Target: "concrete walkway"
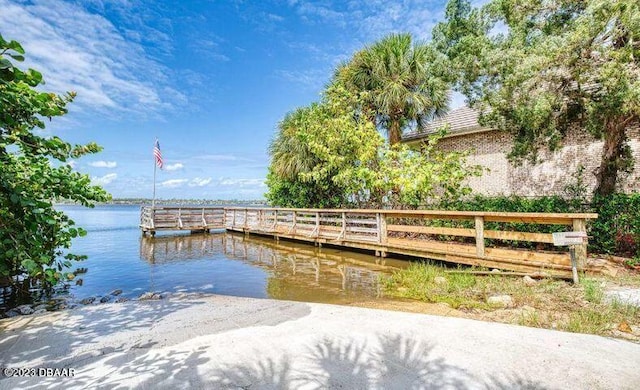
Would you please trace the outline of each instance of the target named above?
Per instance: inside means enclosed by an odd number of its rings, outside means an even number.
[[[13,377],[0,379],[0,389],[39,388],[142,388],[195,389],[199,388],[286,389],[363,388],[390,389],[448,388],[453,389],[637,389],[640,382],[640,345],[613,339],[462,319],[329,305],[215,296],[186,300],[171,299],[160,301],[101,305],[42,315],[0,320],[0,366],[14,368],[73,368],[75,377]]]

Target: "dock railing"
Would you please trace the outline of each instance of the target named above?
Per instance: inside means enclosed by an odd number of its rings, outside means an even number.
[[[536,272],[563,277],[571,275],[571,259],[566,249],[552,248],[553,238],[552,233],[537,233],[513,230],[485,229],[488,222],[498,222],[510,224],[510,229],[518,224],[553,225],[566,225],[566,230],[585,232],[587,220],[598,218],[596,213],[523,213],[501,212],[420,210],[368,210],[264,208],[232,208],[224,208],[224,227],[228,230],[271,235],[277,238],[286,238],[323,244],[329,244],[375,251],[376,255],[385,256],[390,253],[427,258],[462,264],[482,266],[521,272]],[[579,270],[597,272],[597,268],[587,263],[587,241],[575,248]],[[513,241],[540,244],[544,249],[513,248]],[[451,222],[459,222],[457,228],[437,225],[452,225]],[[491,240],[491,245],[487,246],[487,240]]]
[[[201,231],[207,231],[215,229],[224,229],[224,209],[220,207],[157,207],[143,206],[141,210],[141,217],[140,226],[143,231],[153,234],[157,231],[164,230],[178,230]]]

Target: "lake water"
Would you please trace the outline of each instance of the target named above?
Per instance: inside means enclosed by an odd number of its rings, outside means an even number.
[[[77,275],[83,280],[80,286],[72,282],[64,293],[76,301],[87,297],[108,295],[113,290],[122,289],[122,297],[135,298],[148,291],[171,293],[210,293],[248,297],[283,299],[315,302],[344,303],[374,299],[381,296],[379,274],[390,274],[393,270],[409,266],[407,261],[392,259],[382,259],[371,255],[298,243],[270,238],[219,231],[207,234],[159,234],[154,237],[143,237],[139,228],[140,206],[114,205],[89,209],[78,206],[60,206],[78,225],[88,231],[87,236],[74,240],[72,253],[88,255],[88,260],[78,262],[75,268],[86,268],[88,272]],[[12,304],[8,296],[0,308]]]

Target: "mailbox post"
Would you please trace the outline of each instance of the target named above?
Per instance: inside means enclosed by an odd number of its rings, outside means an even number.
[[[578,279],[577,264],[575,250],[575,245],[581,245],[587,240],[587,236],[586,232],[582,231],[573,231],[571,232],[561,232],[553,233],[553,241],[555,246],[569,246],[569,250],[570,254],[572,270],[573,283],[576,284],[580,281]]]

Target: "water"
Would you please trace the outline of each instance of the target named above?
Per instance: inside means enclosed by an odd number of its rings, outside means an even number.
[[[320,249],[311,245],[220,231],[208,234],[160,234],[155,237],[142,237],[138,226],[140,206],[114,205],[89,209],[78,206],[60,206],[77,224],[88,232],[87,236],[75,239],[72,249],[73,253],[88,255],[88,260],[76,263],[74,269],[86,268],[88,272],[77,275],[83,280],[80,286],[72,282],[64,293],[76,301],[93,296],[102,296],[121,288],[123,297],[136,298],[146,291],[173,293],[211,293],[247,297],[283,299],[314,302],[343,303],[374,299],[381,296],[379,274],[389,274],[394,270],[408,266],[409,262],[328,248]],[[9,307],[20,303],[7,298],[2,306]]]

